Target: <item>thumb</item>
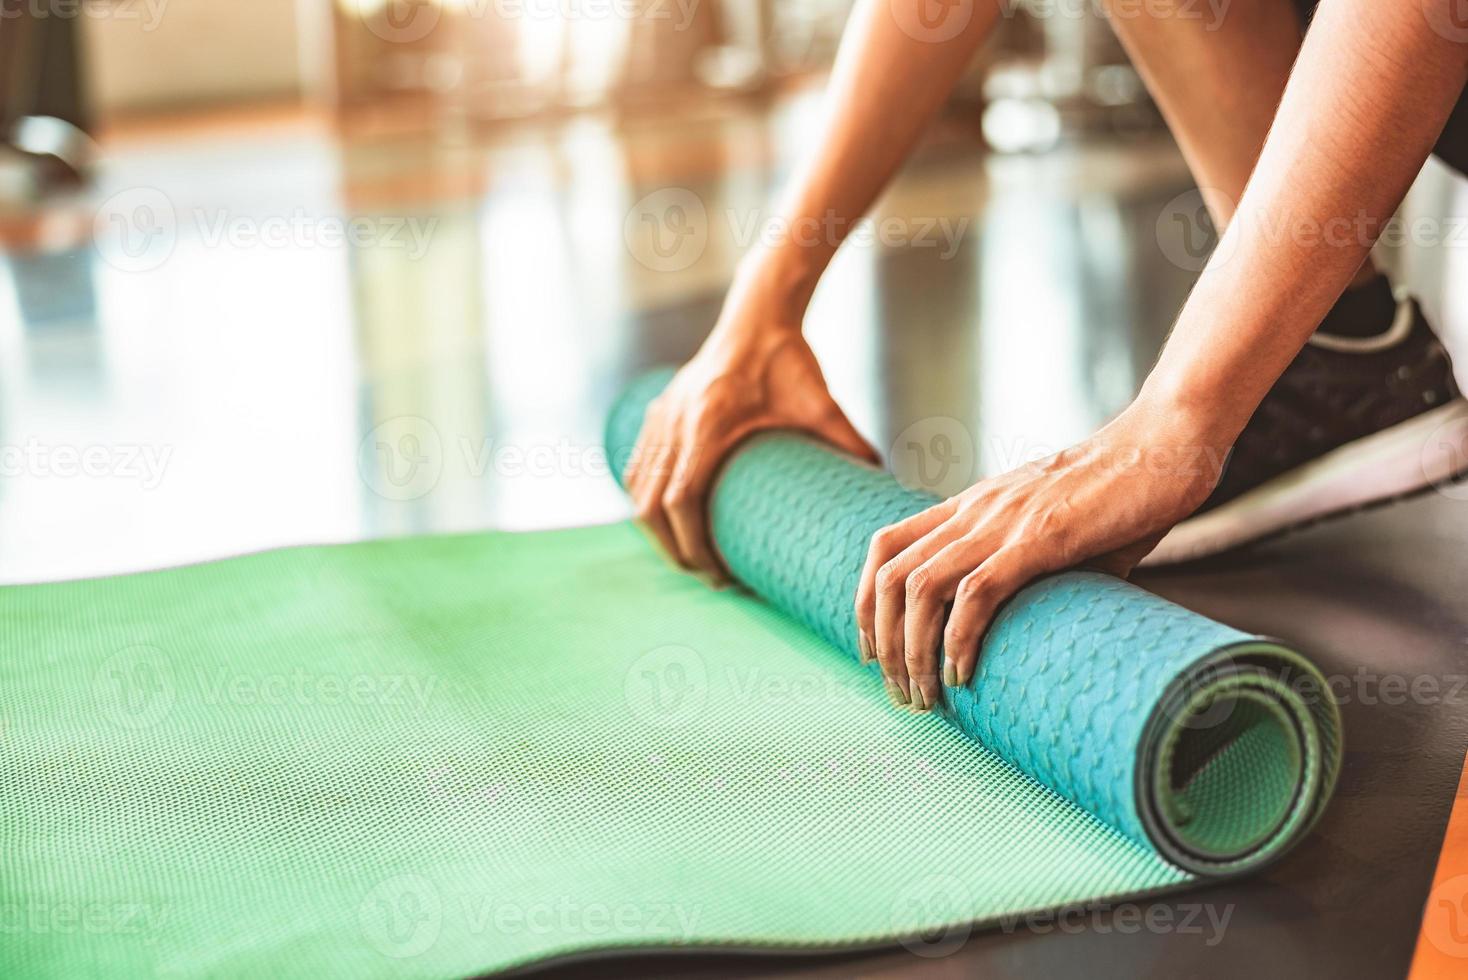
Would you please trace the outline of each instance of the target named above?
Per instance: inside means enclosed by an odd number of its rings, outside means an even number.
[[[816,434],[840,450],[867,461],[875,465],[880,465],[880,457],[875,448],[859,433],[841,410],[833,403],[829,414],[815,429]]]
[[[1090,562],[1085,566],[1125,579],[1130,578],[1131,573],[1142,559],[1156,547],[1166,533],[1165,531],[1148,535],[1131,544],[1099,557]]]

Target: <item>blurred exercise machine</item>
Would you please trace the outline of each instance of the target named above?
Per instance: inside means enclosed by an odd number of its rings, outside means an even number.
[[[24,168],[34,193],[83,182],[92,150],[88,132],[91,122],[85,100],[79,50],[79,16],[67,16],[43,6],[11,0],[0,0],[0,151],[12,166]]]

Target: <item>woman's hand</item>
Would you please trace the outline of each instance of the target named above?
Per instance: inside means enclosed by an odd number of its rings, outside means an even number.
[[[999,606],[1034,578],[1083,564],[1124,578],[1173,525],[1199,507],[1217,481],[1231,435],[1206,432],[1213,424],[1191,425],[1187,412],[1138,402],[1091,438],[1051,457],[981,482],[952,498],[878,532],[872,540],[855,601],[863,661],[878,659],[890,697],[924,711],[934,706],[940,697],[939,660],[943,652],[942,684],[965,685],[974,675],[981,641]]]
[[[709,537],[706,516],[706,500],[715,472],[734,445],[758,430],[802,429],[853,455],[876,462],[876,453],[854,428],[829,393],[815,356],[800,333],[799,320],[775,312],[759,293],[735,289],[716,328],[699,352],[683,367],[649,408],[628,468],[627,483],[638,519],[647,525],[669,555],[685,568],[724,577]]]

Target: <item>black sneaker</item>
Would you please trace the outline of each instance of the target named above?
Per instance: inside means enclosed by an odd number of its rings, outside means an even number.
[[[1145,560],[1144,565],[1160,565],[1196,559],[1335,516],[1447,484],[1468,472],[1468,405],[1455,382],[1450,359],[1413,299],[1401,298],[1392,325],[1379,336],[1359,338],[1316,333],[1269,392],[1241,434],[1227,460],[1218,486],[1200,509],[1174,528]]]

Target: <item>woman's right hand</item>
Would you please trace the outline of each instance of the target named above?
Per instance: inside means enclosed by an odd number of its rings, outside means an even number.
[[[857,432],[830,394],[816,359],[800,331],[799,318],[778,314],[759,295],[735,289],[710,337],[647,410],[638,443],[629,462],[626,481],[639,520],[647,525],[670,556],[681,566],[722,579],[725,575],[708,535],[707,496],[720,464],[736,444],[756,431],[798,428],[823,439],[840,449],[875,463],[879,458],[869,443]]]
[[[810,432],[851,453],[876,462],[876,454],[832,400],[815,359],[799,332],[801,315],[820,274],[861,215],[866,213],[944,102],[1001,15],[1000,4],[976,4],[957,31],[934,33],[920,25],[922,0],[862,0],[850,14],[828,88],[822,123],[809,137],[813,156],[801,165],[783,199],[780,215],[789,240],[766,244],[745,258],[741,276],[710,339],[650,408],[626,479],[640,515],[673,558],[686,567],[721,574],[706,526],[706,498],[718,466],[736,442],[759,430],[790,427]]]

